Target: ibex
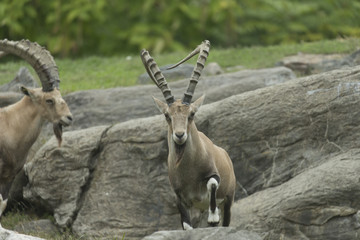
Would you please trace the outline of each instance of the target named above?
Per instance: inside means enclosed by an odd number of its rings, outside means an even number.
[[[6,40],[0,40],[0,52],[13,54],[20,57],[28,62],[35,70],[38,75],[42,85],[42,88],[29,89],[24,86],[19,87],[25,96],[18,102],[14,104],[0,109],[0,217],[6,205],[8,194],[13,180],[15,176],[23,166],[30,148],[36,140],[39,135],[42,126],[45,121],[53,122],[53,129],[60,147],[62,139],[62,127],[72,124],[72,115],[66,103],[59,92],[59,83],[60,81],[57,66],[51,54],[45,49],[36,43],[31,42],[27,40],[15,41],[10,41]]]
[[[208,210],[209,213],[207,221],[210,226],[216,226],[220,223],[219,208],[221,209],[222,221],[222,226],[229,226],[231,215],[230,209],[233,202],[236,182],[232,162],[225,150],[217,146],[201,132],[198,131],[194,122],[194,116],[203,102],[204,96],[191,103],[195,88],[209,53],[210,46],[210,42],[206,40],[185,58],[170,68],[174,68],[199,53],[199,58],[191,76],[190,82],[182,100],[175,100],[167,83],[156,63],[146,50],[142,50],[141,57],[146,70],[153,81],[160,89],[165,97],[166,103],[154,97],[154,100],[158,108],[165,116],[168,126],[168,145],[169,149],[168,158],[168,168],[170,183],[177,197],[177,206],[181,216],[181,223],[184,230],[192,229],[191,219],[188,211],[193,207],[198,209],[203,212]]]

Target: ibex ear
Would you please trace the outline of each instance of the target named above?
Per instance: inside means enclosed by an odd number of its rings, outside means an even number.
[[[198,110],[203,103],[205,98],[205,94],[203,95],[194,102],[193,101],[192,106],[195,112]]]
[[[24,86],[22,84],[20,87],[21,92],[25,95],[30,96],[29,90]]]
[[[160,100],[154,97],[153,98],[153,99],[157,107],[161,113],[165,113],[168,107],[168,105]]]

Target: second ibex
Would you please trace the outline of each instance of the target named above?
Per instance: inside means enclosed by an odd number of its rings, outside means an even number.
[[[141,57],[146,70],[151,78],[160,89],[165,97],[166,103],[154,98],[155,103],[161,112],[165,115],[168,125],[168,145],[169,149],[168,160],[168,167],[170,183],[177,197],[177,204],[181,217],[181,221],[183,229],[192,229],[191,219],[188,210],[193,207],[200,210],[209,212],[207,221],[210,226],[217,226],[220,221],[220,211],[222,216],[222,226],[229,226],[231,215],[230,209],[234,198],[236,182],[232,162],[225,150],[217,146],[201,132],[198,131],[194,122],[194,115],[202,104],[204,99],[204,95],[191,104],[192,97],[197,83],[199,79],[209,53],[210,46],[210,42],[206,40],[185,58],[175,65],[169,68],[174,68],[200,52],[197,63],[192,74],[188,88],[182,100],[175,100],[167,83],[156,63],[146,50],[142,50]]]

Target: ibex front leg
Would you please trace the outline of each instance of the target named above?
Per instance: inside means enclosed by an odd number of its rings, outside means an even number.
[[[184,230],[188,230],[193,229],[191,225],[190,215],[189,214],[187,209],[183,204],[181,201],[181,199],[178,195],[177,197],[177,206],[181,216],[181,222],[183,229]]]
[[[211,226],[216,226],[219,224],[220,218],[219,214],[219,210],[216,204],[216,193],[219,186],[220,178],[219,176],[215,175],[209,179],[207,183],[207,187],[209,198],[209,207],[208,224]]]

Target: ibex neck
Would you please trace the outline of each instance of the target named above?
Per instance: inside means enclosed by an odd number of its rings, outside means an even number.
[[[7,144],[10,148],[14,149],[21,155],[28,151],[33,144],[37,138],[40,132],[42,125],[44,121],[41,116],[37,108],[33,103],[29,97],[25,96],[18,102],[3,109],[4,113],[5,119],[4,123],[6,127],[4,135],[10,136],[7,140]]]

